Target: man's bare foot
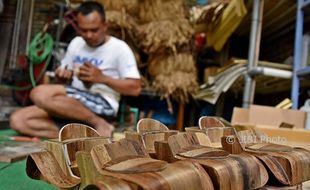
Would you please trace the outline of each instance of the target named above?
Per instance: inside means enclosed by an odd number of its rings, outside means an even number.
[[[114,132],[114,126],[106,122],[104,123],[106,124],[97,126],[95,128],[100,135],[106,137],[111,137],[112,135],[113,130]]]
[[[101,136],[107,137],[111,137],[112,135],[113,130],[114,132],[114,126],[109,123],[104,119],[100,117],[96,116],[98,117],[92,118],[94,119],[90,122],[89,123],[99,134]]]

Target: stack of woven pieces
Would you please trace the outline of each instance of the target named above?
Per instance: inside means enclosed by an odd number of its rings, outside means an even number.
[[[44,151],[32,154],[28,157],[26,170],[29,177],[44,180],[59,188],[66,189],[129,189],[145,189],[178,190],[185,190],[190,187],[198,190],[209,189],[213,190],[213,186],[209,176],[199,164],[187,161],[183,161],[172,163],[151,158],[145,148],[137,142],[126,139],[122,139],[116,142],[112,142],[109,138],[99,137],[98,133],[90,127],[79,124],[68,124],[61,129],[58,140],[48,140]]]
[[[202,117],[199,121],[199,128],[186,128],[186,132],[170,131],[165,125],[155,120],[146,118],[138,121],[137,132],[128,132],[126,138],[116,141],[112,141],[108,138],[100,137],[96,131],[89,127],[81,124],[69,124],[63,127],[59,134],[59,139],[50,140],[46,141],[46,149],[40,152],[31,154],[28,158],[26,171],[29,177],[46,181],[60,188],[69,189],[165,189],[169,190],[204,189],[223,189],[227,190],[258,189],[266,185],[289,186],[295,186],[310,179],[310,151],[305,149],[292,147],[265,142],[260,139],[262,134],[254,131],[244,131],[237,133],[229,123],[219,118],[213,117]],[[253,139],[250,143],[239,139]]]

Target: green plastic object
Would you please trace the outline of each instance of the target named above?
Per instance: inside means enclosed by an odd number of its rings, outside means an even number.
[[[119,120],[119,125],[120,127],[124,127],[125,125],[125,119],[126,109],[125,111],[126,107],[126,103],[124,100],[122,103],[121,101],[120,108],[119,113],[120,111]],[[134,128],[136,131],[137,124],[139,117],[139,109],[137,108],[131,107],[129,111],[134,114]]]
[[[134,128],[136,131],[137,125],[137,124],[139,117],[139,109],[137,108],[132,107],[131,109],[130,107],[130,113],[131,111],[134,115]]]
[[[33,87],[35,87],[37,82],[35,79],[33,71],[33,67],[35,64],[39,64],[45,61],[45,65],[39,76],[39,78],[41,78],[45,72],[52,56],[53,44],[53,40],[50,34],[46,33],[43,34],[38,32],[30,44],[28,55],[29,61],[29,66],[30,78],[32,86]]]

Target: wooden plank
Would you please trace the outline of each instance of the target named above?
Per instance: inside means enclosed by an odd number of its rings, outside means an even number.
[[[4,162],[11,163],[25,158],[30,154],[32,153],[41,151],[41,145],[37,143],[23,142],[16,142],[10,141],[6,141],[0,144],[0,162]]]
[[[177,117],[176,130],[181,131],[185,130],[184,129],[184,110],[185,104],[181,102],[180,101],[179,105]]]

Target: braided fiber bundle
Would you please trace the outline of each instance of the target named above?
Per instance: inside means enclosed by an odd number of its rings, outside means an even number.
[[[137,29],[138,27],[136,18],[138,17],[135,14],[139,8],[138,0],[95,0],[100,3],[105,7],[106,13],[106,18],[107,22],[109,25],[109,30],[111,34],[124,40],[127,41],[127,36],[125,36],[125,33],[129,34],[129,37],[133,38],[133,34],[137,34]]]
[[[122,11],[108,10],[110,11],[106,11],[106,16],[107,22],[109,26],[108,29],[110,34],[116,37],[125,41],[131,48],[132,49],[138,65],[141,64],[140,57],[137,46],[137,35],[136,37],[138,27],[136,19],[132,16],[128,14],[124,11],[120,12]]]
[[[196,91],[198,86],[196,76],[196,69],[193,57],[190,53],[180,53],[175,55],[173,54],[168,55],[162,54],[158,55],[154,55],[150,58],[149,67],[149,72],[153,78],[152,86],[161,93],[163,97],[167,98],[171,95],[173,99],[184,102],[188,102],[189,95],[193,95]]]
[[[136,20],[139,7],[138,0],[97,0],[97,2],[103,4],[106,10],[106,19],[109,26],[108,28],[109,34],[125,41],[130,46],[133,51],[136,58],[138,64],[140,64],[140,58],[139,51],[137,48],[137,39],[136,35],[138,30],[138,25]]]
[[[139,9],[139,0],[95,0],[98,2],[104,5],[105,9],[108,10],[113,10],[120,11],[120,12],[124,10],[130,14],[131,15],[135,15],[140,11],[136,11]]]
[[[191,94],[191,95],[195,93],[197,88],[196,75],[192,73],[189,73],[177,71],[175,73],[168,75],[161,74],[156,76],[153,81],[153,85],[155,89],[161,93],[163,97],[166,97],[170,96],[174,99],[181,102],[188,102],[189,94]]]
[[[128,43],[128,41],[136,41],[137,36],[136,38],[137,29],[138,27],[135,19],[131,16],[125,12],[122,12],[112,10],[106,11],[107,22],[109,25],[109,31],[112,35],[124,40]]]
[[[181,46],[186,45],[190,43],[194,32],[193,29],[188,20],[183,18],[183,19],[168,20],[154,21],[147,24],[141,26],[138,39],[139,39],[139,44],[142,49],[147,53],[155,53],[163,52],[169,48],[176,52],[176,49]]]
[[[155,54],[150,56],[148,70],[151,76],[153,76],[161,74],[167,75],[172,74],[176,71],[179,71],[189,73],[194,73],[196,72],[195,63],[192,54],[189,52],[183,52],[185,53],[171,54]]]
[[[150,66],[148,70],[152,77],[151,86],[155,88],[165,98],[172,96],[173,100],[188,101],[188,97],[194,93],[197,87],[196,74],[196,70],[193,58],[190,53],[177,53],[185,50],[189,50],[190,45],[192,41],[194,32],[193,28],[187,18],[187,12],[184,0],[97,0],[106,6],[107,14],[107,20],[109,24],[109,30],[112,35],[122,39],[128,43],[135,53],[139,65],[140,59],[138,48],[144,51],[149,57],[148,61]]]
[[[107,22],[109,23],[109,27],[115,28],[115,25],[126,29],[130,31],[133,31],[137,29],[137,25],[136,21],[133,17],[128,14],[127,14],[124,12],[117,11],[112,10],[106,11]]]
[[[140,7],[139,18],[142,23],[146,23],[154,21],[171,19],[180,18],[184,18],[188,15],[185,8],[185,4],[183,0],[140,0],[140,4],[139,5]]]

